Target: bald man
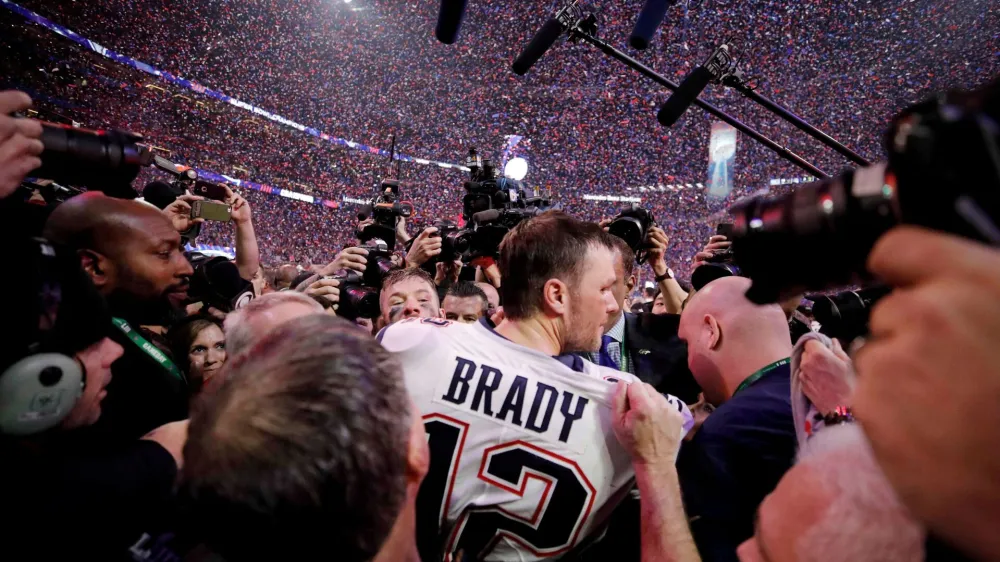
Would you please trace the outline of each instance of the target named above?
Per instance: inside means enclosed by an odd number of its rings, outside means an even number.
[[[902,504],[875,460],[869,443],[858,425],[843,424],[824,428],[815,434],[801,453],[797,464],[784,476],[775,490],[761,505],[754,536],[738,548],[740,562],[805,562],[819,560],[826,562],[907,562],[924,559],[924,529]]]
[[[775,487],[794,461],[796,442],[790,399],[791,389],[789,359],[792,347],[785,315],[778,305],[757,306],[743,296],[751,281],[737,277],[726,277],[711,282],[690,299],[681,316],[678,334],[687,344],[689,368],[703,390],[707,401],[717,407],[691,441],[684,445],[677,465],[693,534],[703,559],[707,561],[735,561],[737,546],[753,535],[755,513],[760,503]]]
[[[46,223],[44,233],[46,238],[73,248],[78,253],[83,268],[108,303],[113,320],[112,338],[124,348],[124,355],[112,364],[112,378],[98,423],[85,430],[103,446],[133,440],[166,423],[187,418],[188,387],[184,375],[170,358],[155,346],[155,336],[139,327],[145,325],[164,325],[185,301],[189,276],[194,272],[182,252],[181,238],[170,218],[158,209],[138,202],[111,198],[97,192],[89,192],[68,200],[54,210]]]
[[[299,272],[296,266],[291,264],[285,264],[278,268],[275,275],[275,288],[278,290],[291,289],[295,287],[292,284],[295,279],[299,274]]]

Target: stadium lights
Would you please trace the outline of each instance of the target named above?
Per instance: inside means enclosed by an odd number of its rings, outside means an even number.
[[[504,169],[504,175],[508,178],[518,181],[523,180],[527,173],[528,165],[525,159],[519,157],[515,157],[507,162]]]

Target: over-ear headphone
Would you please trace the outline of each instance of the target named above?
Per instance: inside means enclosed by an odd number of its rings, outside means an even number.
[[[48,241],[38,238],[12,243],[15,259],[10,262],[24,265],[25,277],[17,278],[17,287],[12,287],[13,279],[2,281],[3,285],[12,289],[4,294],[29,293],[11,301],[10,325],[13,329],[11,345],[5,347],[0,368],[0,434],[27,435],[50,429],[60,423],[69,413],[82,395],[85,382],[85,371],[82,365],[72,354],[103,338],[105,334],[77,324],[72,316],[87,315],[91,321],[99,321],[106,316],[88,308],[86,300],[91,300],[89,281],[80,269],[78,260],[74,254],[59,253]],[[98,308],[103,310],[103,302]]]

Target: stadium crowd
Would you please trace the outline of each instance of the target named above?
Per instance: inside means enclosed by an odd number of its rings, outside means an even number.
[[[700,189],[639,191],[639,186],[703,184],[707,169],[708,117],[694,109],[672,129],[661,128],[652,117],[665,94],[585,45],[556,46],[526,78],[516,78],[505,69],[547,8],[499,2],[478,3],[468,14],[467,38],[452,49],[436,43],[430,33],[433,6],[396,6],[390,2],[259,2],[250,4],[144,3],[126,11],[104,4],[27,2],[23,5],[121,53],[336,136],[387,149],[392,135],[406,155],[461,163],[470,145],[497,159],[506,133],[527,137],[519,152],[531,162],[527,182],[589,220],[614,215],[623,204],[581,199],[584,194],[641,197],[673,239],[669,262],[683,279],[690,275],[690,260],[730,202],[740,195],[771,188],[769,179],[801,177],[803,173],[746,138],[740,141],[732,195],[721,201],[709,200]],[[6,11],[1,14],[4,84],[30,93],[39,109],[91,127],[116,127],[139,132],[176,162],[335,201],[343,206],[335,209],[244,191],[258,212],[264,264],[327,262],[352,239],[354,206],[342,197],[368,199],[373,182],[393,173],[383,157],[334,145],[113,62]],[[889,114],[943,86],[968,87],[995,69],[998,48],[996,16],[983,2],[895,4],[851,2],[837,9],[818,2],[791,8],[768,3],[732,12],[721,4],[675,5],[644,61],[677,80],[723,37],[754,46],[746,55],[748,70],[761,76],[761,90],[872,160],[881,155],[880,136]],[[439,218],[455,219],[460,214],[463,173],[407,162],[400,171],[417,211],[411,234]],[[839,157],[728,90],[709,87],[704,96],[833,174],[846,165]],[[625,38],[638,6],[631,2],[598,7],[604,38]],[[231,247],[229,231],[208,228],[199,242]],[[872,49],[846,48],[864,37]],[[161,25],[165,21],[190,21],[190,26]]]

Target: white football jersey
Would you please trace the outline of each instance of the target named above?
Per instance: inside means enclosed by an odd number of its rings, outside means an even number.
[[[439,319],[411,319],[389,326],[379,335],[383,345],[398,356],[403,366],[407,387],[423,417],[432,459],[418,498],[418,531],[423,555],[452,562],[461,551],[464,560],[529,561],[560,558],[598,530],[631,487],[634,475],[629,456],[616,440],[611,425],[616,380],[635,381],[635,377],[570,356],[557,359],[505,339],[483,324],[461,324]],[[686,405],[672,396],[671,400],[685,415],[685,432],[693,423]]]

